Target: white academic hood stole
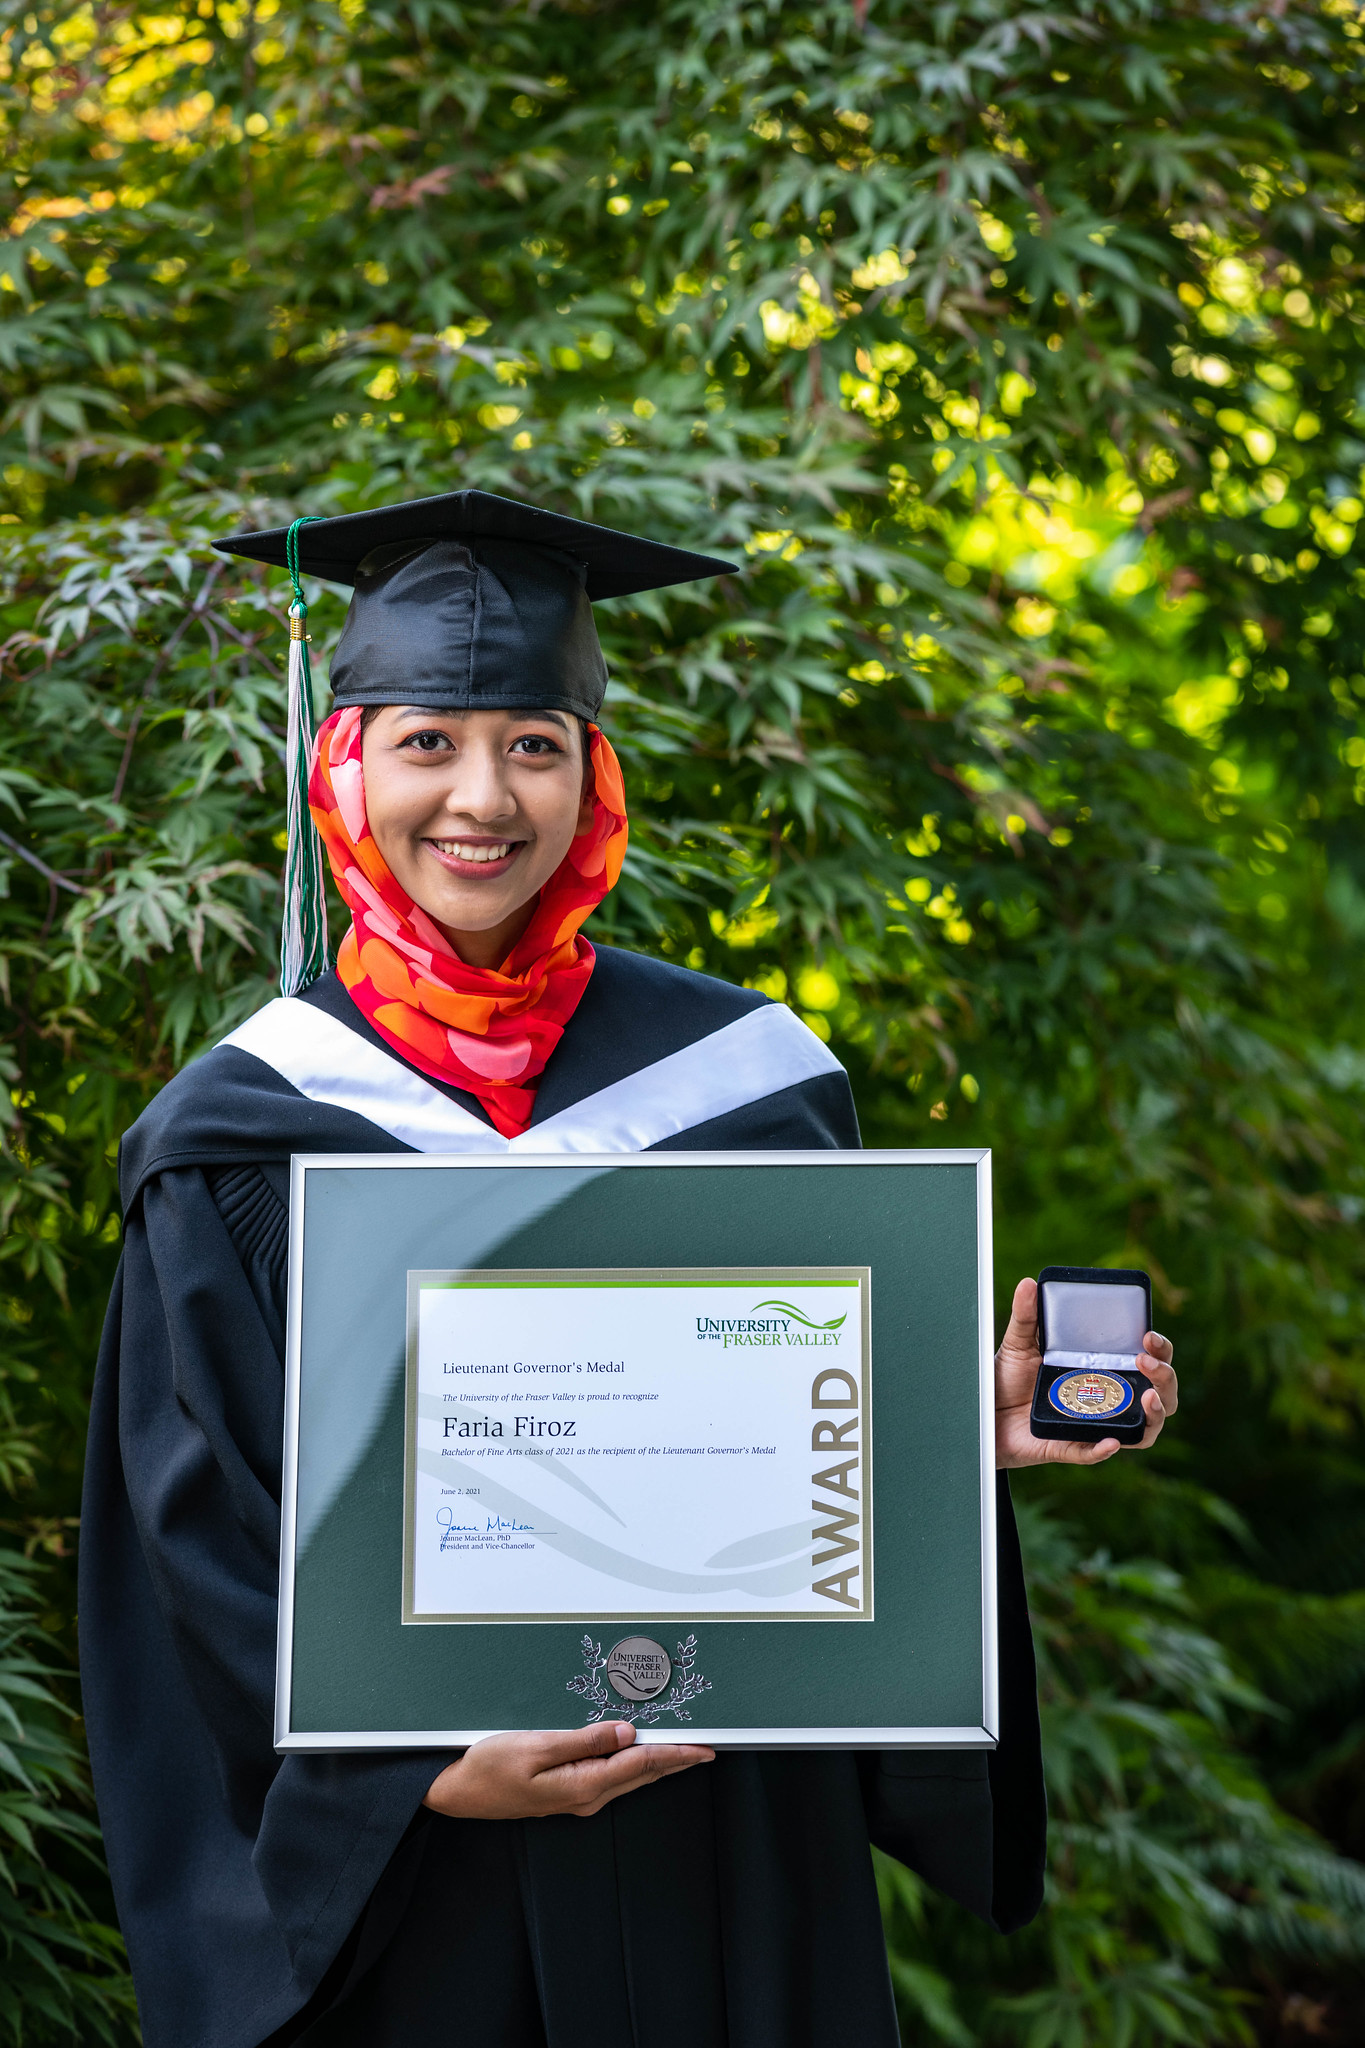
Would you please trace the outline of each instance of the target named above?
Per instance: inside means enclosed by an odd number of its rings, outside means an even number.
[[[783,1004],[768,1004],[582,1100],[508,1141],[399,1060],[309,1003],[290,997],[273,1000],[220,1042],[262,1060],[308,1099],[354,1112],[416,1151],[439,1153],[634,1152],[806,1080],[842,1069],[827,1047]]]

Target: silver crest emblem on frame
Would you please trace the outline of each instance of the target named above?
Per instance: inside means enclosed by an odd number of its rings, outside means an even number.
[[[711,1681],[696,1671],[697,1641],[695,1632],[677,1644],[673,1658],[655,1639],[636,1636],[623,1639],[606,1654],[588,1633],[580,1639],[584,1670],[566,1682],[566,1690],[583,1700],[590,1708],[584,1719],[590,1724],[611,1718],[650,1726],[665,1714],[683,1722],[692,1720],[689,1704],[712,1689]]]
[[[630,1702],[638,1704],[653,1700],[666,1690],[672,1679],[672,1662],[662,1645],[648,1637],[632,1636],[619,1641],[609,1653],[604,1668],[606,1682],[620,1696]]]

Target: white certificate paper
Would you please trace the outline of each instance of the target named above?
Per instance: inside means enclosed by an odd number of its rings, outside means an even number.
[[[417,1624],[697,1618],[867,1620],[873,1616],[870,1438],[869,1271],[858,1267],[712,1270],[410,1272],[403,1622]]]

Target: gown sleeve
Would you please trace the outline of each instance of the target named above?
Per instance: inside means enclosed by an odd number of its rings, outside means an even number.
[[[863,1795],[870,1840],[998,1931],[1011,1933],[1035,1917],[1043,1898],[1047,1818],[1032,1637],[1022,1559],[1006,1474],[997,1474],[999,1740],[995,1751],[904,1751],[878,1753],[862,1760]]]
[[[272,1168],[220,1172],[188,1167],[162,1173],[144,1187],[127,1218],[124,1254],[106,1325],[93,1399],[79,1593],[83,1686],[93,1768],[119,1913],[136,1975],[147,2048],[246,2048],[287,2019],[309,1996],[357,1920],[446,1757],[426,1752],[360,1756],[274,1754],[273,1725],[283,1390],[284,1202]],[[195,1924],[213,1933],[209,1944],[194,1941]]]

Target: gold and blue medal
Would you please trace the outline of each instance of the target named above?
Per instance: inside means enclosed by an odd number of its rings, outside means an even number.
[[[1114,1374],[1097,1371],[1073,1371],[1057,1379],[1050,1388],[1048,1398],[1055,1409],[1071,1418],[1095,1420],[1117,1417],[1132,1406],[1135,1396],[1132,1384]]]

